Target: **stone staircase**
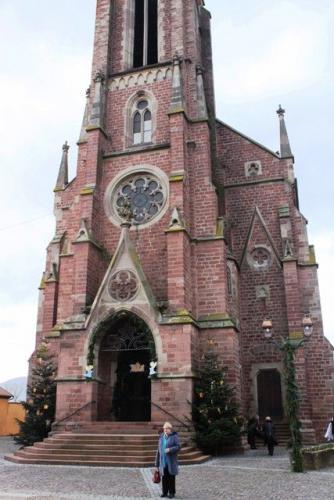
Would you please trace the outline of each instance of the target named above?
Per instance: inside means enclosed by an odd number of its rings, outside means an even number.
[[[283,421],[281,422],[274,422],[275,434],[277,440],[279,444],[279,446],[284,446],[285,448],[288,444],[291,438],[290,429],[289,430],[289,425],[287,422]]]
[[[81,424],[66,425],[52,433],[43,441],[17,451],[12,455],[5,456],[6,460],[20,464],[74,465],[102,466],[147,467],[154,466],[155,456],[158,439],[158,433],[163,424],[147,423],[93,422]],[[180,465],[190,465],[202,463],[211,458],[203,454],[191,444],[190,433],[180,430],[179,434],[182,447],[178,456]]]
[[[278,422],[274,422],[275,436],[279,445],[279,446],[283,447],[287,446],[290,440],[290,432],[288,423],[285,421],[280,421]],[[257,447],[259,447],[263,445],[263,439],[256,437],[256,443]]]

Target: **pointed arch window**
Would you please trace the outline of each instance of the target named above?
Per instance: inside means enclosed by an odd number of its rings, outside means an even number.
[[[136,110],[133,116],[133,144],[136,145],[148,143],[152,142],[152,114],[149,108],[149,104],[147,100],[140,100],[136,106]]]
[[[139,67],[154,64],[158,62],[158,0],[135,0],[134,38],[133,61],[133,67]]]

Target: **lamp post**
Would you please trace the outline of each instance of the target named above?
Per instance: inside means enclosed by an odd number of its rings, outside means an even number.
[[[298,385],[296,380],[295,357],[295,352],[311,337],[313,330],[313,323],[311,318],[308,314],[303,317],[301,327],[302,325],[304,337],[299,340],[290,339],[289,337],[281,337],[281,340],[278,342],[272,338],[273,332],[273,327],[271,319],[265,319],[262,324],[263,333],[265,338],[271,341],[283,354],[285,372],[286,392],[286,410],[288,418],[291,435],[292,447],[292,472],[303,472],[303,465],[301,451],[302,440],[301,431],[301,423],[298,417],[300,399]]]

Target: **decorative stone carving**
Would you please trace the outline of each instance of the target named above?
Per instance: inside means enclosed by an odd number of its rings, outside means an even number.
[[[50,269],[46,274],[46,277],[45,282],[54,282],[58,281],[58,267],[57,263],[53,262]]]
[[[127,301],[131,301],[135,296],[138,290],[138,282],[137,278],[133,272],[128,270],[122,270],[115,273],[111,278],[109,284],[109,294],[114,300],[123,302]]]
[[[81,220],[79,232],[78,232],[76,237],[75,242],[79,243],[84,242],[90,241],[91,239],[91,237],[89,229],[87,224],[87,220],[83,218]]]
[[[269,285],[261,285],[255,287],[256,297],[257,299],[264,300],[268,299],[270,296],[270,289]]]
[[[270,251],[267,248],[263,247],[255,247],[250,253],[248,257],[248,261],[251,266],[257,270],[263,270],[268,268],[271,264],[272,260]]]
[[[288,238],[287,237],[283,243],[284,255],[284,259],[286,259],[293,258],[294,256],[293,246],[292,241]]]
[[[183,220],[182,219],[179,209],[176,207],[175,207],[172,212],[172,214],[169,226],[170,229],[179,229],[184,228]]]
[[[262,174],[262,166],[260,161],[250,161],[245,163],[245,173],[246,177],[254,177]]]
[[[143,71],[136,73],[132,73],[131,75],[113,78],[110,83],[109,88],[111,90],[116,90],[134,87],[141,85],[144,85],[156,82],[157,81],[168,80],[172,80],[172,71],[170,67],[165,68],[152,69],[147,71]]]

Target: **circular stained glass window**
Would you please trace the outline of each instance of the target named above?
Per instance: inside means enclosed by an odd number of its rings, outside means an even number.
[[[124,220],[124,212],[127,210],[130,214],[130,218],[133,224],[138,225],[142,225],[148,223],[162,212],[166,205],[166,189],[163,182],[159,178],[153,174],[148,172],[141,172],[135,174],[126,176],[117,183],[111,193],[111,206],[114,218],[121,222]]]
[[[112,181],[107,188],[104,199],[105,212],[112,222],[118,226],[125,221],[130,221],[132,225],[140,228],[144,228],[158,221],[166,212],[168,208],[169,180],[165,173],[158,168],[150,165],[142,165],[144,166],[131,167],[116,176]]]

